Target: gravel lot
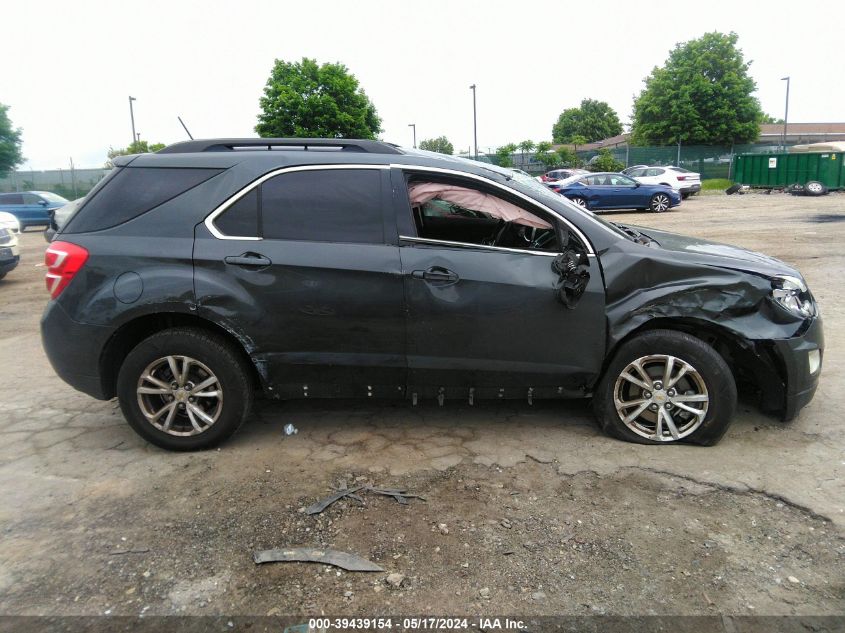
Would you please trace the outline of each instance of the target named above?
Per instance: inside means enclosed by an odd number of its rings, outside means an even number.
[[[0,613],[9,615],[184,614],[218,615],[421,614],[632,614],[833,615],[845,613],[845,403],[844,364],[845,193],[816,198],[750,194],[697,196],[667,214],[613,213],[615,220],[692,234],[763,251],[800,267],[823,308],[827,344],[821,385],[813,403],[789,425],[762,415],[746,400],[723,442],[714,448],[639,446],[608,439],[597,431],[584,402],[420,405],[317,401],[260,404],[243,430],[221,449],[197,454],[170,454],[143,443],[124,423],[115,402],[98,402],[72,390],[54,375],[41,350],[38,323],[46,296],[41,263],[45,244],[39,232],[22,236],[23,263],[0,284],[0,526]],[[355,553],[381,564],[385,573],[349,573],[305,562],[255,566],[252,550],[288,546],[329,547]],[[364,496],[366,505],[341,500],[316,517],[301,511],[336,485],[368,482],[411,490],[427,498],[401,505],[389,497]],[[390,572],[405,576],[398,587],[385,582]],[[291,421],[300,431],[287,438],[281,428]]]

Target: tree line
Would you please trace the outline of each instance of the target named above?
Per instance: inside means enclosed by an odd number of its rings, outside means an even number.
[[[760,123],[778,121],[763,112],[755,95],[756,84],[749,74],[750,61],[745,61],[736,33],[713,32],[675,46],[662,66],[654,68],[644,80],[644,88],[634,99],[630,143],[637,145],[668,145],[672,144],[723,145],[751,143],[758,138]],[[377,109],[352,73],[341,63],[319,63],[312,58],[293,62],[276,59],[259,101],[260,110],[255,130],[262,137],[307,137],[375,139],[382,130]],[[509,164],[516,152],[535,152],[536,159],[547,165],[576,165],[578,146],[622,134],[623,125],[614,109],[604,101],[584,98],[578,106],[564,109],[551,129],[552,143],[525,141],[507,144],[497,149],[499,163]],[[0,104],[0,175],[22,162],[20,129],[13,126],[8,116],[8,107]],[[422,140],[419,148],[447,154],[454,154],[454,147],[445,136]],[[116,155],[156,150],[145,142],[138,142],[124,149],[109,149],[109,163]],[[552,152],[552,144],[567,146]]]

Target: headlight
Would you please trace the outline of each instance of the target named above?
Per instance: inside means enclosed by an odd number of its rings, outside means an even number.
[[[816,312],[814,303],[805,282],[800,278],[786,275],[772,278],[772,298],[783,308],[794,315],[803,318],[814,316]]]

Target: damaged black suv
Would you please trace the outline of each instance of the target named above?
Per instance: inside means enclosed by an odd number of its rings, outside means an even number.
[[[255,392],[276,399],[357,397],[452,400],[592,397],[600,427],[617,438],[644,443],[717,443],[735,413],[738,384],[757,390],[762,406],[788,420],[813,398],[822,365],[823,335],[816,304],[799,272],[783,262],[738,248],[606,222],[524,176],[479,163],[372,141],[313,139],[222,139],[179,143],[152,154],[116,158],[114,171],[92,191],[59,231],[45,254],[50,298],[41,322],[44,347],[56,372],[73,387],[102,400],[117,397],[128,423],[149,442],[175,451],[207,448],[231,436],[247,418]]]

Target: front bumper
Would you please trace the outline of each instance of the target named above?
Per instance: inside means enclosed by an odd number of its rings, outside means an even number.
[[[821,317],[816,317],[810,322],[809,326],[801,335],[787,339],[773,340],[774,352],[780,362],[784,381],[784,398],[781,410],[781,416],[784,421],[792,420],[803,407],[811,401],[817,388],[822,368],[824,344],[823,328]],[[814,372],[811,372],[811,365],[818,361]]]
[[[41,320],[42,343],[46,354],[57,375],[72,387],[97,399],[107,399],[100,369],[101,352],[114,332],[114,328],[79,323],[73,320],[69,316],[57,301],[51,301],[47,306]]]

